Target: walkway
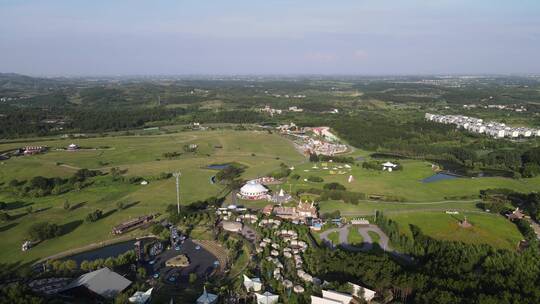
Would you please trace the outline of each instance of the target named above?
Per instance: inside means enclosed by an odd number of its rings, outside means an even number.
[[[392,249],[389,245],[389,239],[385,233],[376,225],[372,225],[357,227],[350,225],[345,225],[344,227],[327,230],[320,234],[321,239],[327,244],[331,244],[332,248],[334,248],[338,245],[343,248],[350,251],[368,251],[372,249],[373,245],[373,241],[369,233],[371,231],[379,235],[379,239],[378,243],[381,248],[386,251],[392,251]],[[349,228],[355,229],[355,227],[363,238],[363,243],[362,247],[353,246],[348,243]],[[339,232],[339,244],[332,244],[331,240],[328,237],[329,234],[336,231]]]

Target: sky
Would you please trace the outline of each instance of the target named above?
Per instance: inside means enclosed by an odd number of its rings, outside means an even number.
[[[0,0],[0,71],[42,76],[125,75],[268,74],[398,75],[433,74],[540,74],[540,1],[536,0],[327,0],[193,0],[91,0]]]

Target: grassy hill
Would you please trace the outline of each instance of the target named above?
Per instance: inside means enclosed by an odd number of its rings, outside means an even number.
[[[206,169],[208,165],[218,163],[238,162],[247,166],[244,178],[251,178],[268,173],[278,167],[281,162],[290,164],[303,162],[304,158],[293,147],[290,143],[277,135],[253,131],[210,131],[206,132],[186,132],[174,134],[149,136],[125,136],[72,140],[36,141],[21,143],[6,143],[0,145],[0,151],[26,145],[48,145],[52,151],[41,155],[18,157],[0,163],[0,183],[6,183],[15,178],[20,180],[39,175],[51,177],[72,175],[79,167],[108,171],[112,166],[127,170],[126,176],[141,176],[151,182],[146,186],[115,181],[109,176],[98,177],[90,187],[60,195],[37,198],[29,197],[15,197],[6,192],[0,192],[0,200],[10,203],[21,201],[18,207],[8,211],[15,219],[0,226],[0,236],[3,240],[3,249],[0,253],[0,262],[17,261],[30,261],[66,250],[113,238],[110,232],[113,226],[129,218],[155,212],[163,213],[167,205],[176,202],[174,179],[158,180],[154,179],[160,172],[182,171],[181,184],[181,202],[185,204],[221,194],[223,189],[220,185],[212,184],[210,179],[217,171]],[[42,243],[29,251],[21,254],[20,247],[26,236],[26,232],[32,223],[44,221],[64,226],[67,231],[65,235]],[[94,223],[84,223],[85,215],[96,209],[102,209],[107,216]],[[72,142],[87,148],[76,152],[54,151],[54,147],[64,147]],[[183,153],[183,146],[191,143],[197,144],[199,148],[197,153]],[[162,153],[179,151],[184,154],[175,159],[165,159]],[[65,200],[78,207],[70,211],[63,210],[63,204]],[[132,206],[123,210],[116,210],[116,202],[124,202]],[[32,206],[33,213],[27,214],[27,206]]]

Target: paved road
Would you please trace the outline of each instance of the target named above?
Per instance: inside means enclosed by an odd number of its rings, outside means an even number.
[[[371,237],[368,232],[370,231],[374,232],[379,235],[379,245],[383,250],[388,251],[392,251],[392,249],[389,245],[389,240],[387,236],[378,226],[374,225],[365,226],[361,227],[355,227],[351,225],[346,225],[340,228],[336,228],[325,231],[320,235],[321,239],[334,248],[338,245],[342,247],[347,250],[354,251],[368,251],[372,249],[373,245],[373,241]],[[348,243],[349,228],[358,229],[358,231],[363,238],[363,242],[362,247],[354,246]],[[329,234],[336,231],[339,232],[339,244],[332,244],[331,240],[328,237]]]

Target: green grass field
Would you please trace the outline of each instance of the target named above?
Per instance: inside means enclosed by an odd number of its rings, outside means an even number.
[[[328,238],[332,243],[335,246],[339,244],[339,232],[335,231],[328,234]]]
[[[51,148],[49,152],[39,155],[18,157],[0,162],[0,186],[15,178],[21,180],[40,175],[50,177],[71,175],[80,168],[98,169],[104,172],[115,166],[127,171],[126,176],[141,176],[151,182],[145,186],[114,181],[108,176],[97,177],[90,187],[60,195],[40,198],[26,197],[15,197],[5,192],[0,192],[0,201],[10,202],[21,201],[19,207],[7,211],[16,219],[0,224],[0,236],[3,240],[3,249],[0,253],[0,262],[31,261],[71,249],[114,238],[110,233],[113,226],[127,219],[146,214],[158,212],[163,213],[167,205],[175,202],[175,183],[173,179],[161,180],[154,179],[162,172],[181,171],[181,204],[224,194],[222,186],[210,183],[211,177],[217,172],[206,168],[210,164],[237,162],[248,166],[243,176],[247,179],[267,174],[278,168],[281,161],[296,168],[293,173],[303,176],[299,181],[282,185],[287,192],[307,187],[321,187],[328,182],[338,182],[346,186],[349,190],[373,194],[391,195],[406,198],[406,202],[386,202],[364,201],[356,205],[335,201],[318,202],[321,213],[339,210],[345,217],[372,215],[376,209],[398,219],[406,226],[407,221],[426,225],[426,232],[436,237],[478,242],[483,241],[502,248],[514,248],[515,240],[521,238],[513,225],[501,222],[506,228],[505,234],[493,233],[488,227],[500,228],[494,223],[479,216],[474,200],[456,201],[445,201],[445,197],[477,195],[479,190],[487,188],[503,187],[525,192],[537,190],[540,178],[518,180],[499,178],[457,179],[426,184],[420,180],[433,174],[430,163],[410,160],[402,161],[405,170],[392,173],[366,170],[357,165],[350,169],[341,168],[344,174],[330,174],[329,170],[313,169],[312,164],[296,151],[291,142],[275,134],[256,131],[219,130],[172,133],[168,134],[124,136],[120,135],[83,139],[43,139],[0,144],[0,152],[27,145],[45,145]],[[64,226],[67,233],[60,237],[44,242],[27,252],[21,253],[20,247],[31,224],[45,221]],[[478,221],[478,225],[468,232],[455,233],[445,217],[439,216],[446,210],[454,210],[471,213],[471,222]],[[108,215],[95,223],[84,223],[86,214],[98,208]],[[70,142],[89,149],[71,152],[56,149],[66,147]],[[309,174],[324,177],[325,183],[312,183],[303,181]],[[187,144],[198,144],[197,153],[184,153],[183,146]],[[251,202],[242,201],[246,206],[261,208],[268,203],[264,201]],[[163,158],[165,152],[182,152],[181,156],[174,159]],[[79,207],[67,212],[62,207],[65,200]],[[132,205],[124,210],[116,210],[116,202],[124,202]],[[355,150],[350,154],[366,156],[368,151]],[[436,214],[432,220],[416,220],[427,215]],[[42,211],[26,214],[26,206]],[[350,173],[356,178],[354,182],[346,183]],[[135,231],[134,234],[141,234],[145,231]]]
[[[368,231],[368,234],[371,238],[373,243],[377,243],[378,244],[380,240],[380,237],[378,233],[372,231]]]
[[[248,167],[243,177],[251,178],[271,172],[282,162],[293,165],[304,161],[304,157],[295,150],[291,143],[277,135],[253,131],[231,131],[185,132],[173,134],[149,136],[125,136],[84,139],[0,144],[0,151],[27,145],[46,145],[52,148],[64,147],[73,142],[82,147],[108,147],[102,149],[71,152],[52,150],[45,154],[13,158],[0,163],[0,183],[5,183],[13,179],[27,179],[39,175],[51,177],[72,175],[78,168],[99,169],[105,171],[112,167],[127,169],[126,176],[141,176],[151,181],[146,186],[115,182],[108,176],[98,177],[92,186],[61,195],[39,198],[11,196],[7,193],[0,193],[0,201],[10,202],[22,201],[34,210],[44,209],[27,215],[24,207],[7,211],[18,218],[0,225],[0,236],[3,241],[0,262],[31,261],[67,250],[113,238],[110,232],[113,226],[127,219],[145,214],[157,212],[163,213],[167,205],[175,202],[176,196],[174,179],[158,180],[151,179],[163,172],[181,171],[181,203],[185,204],[222,193],[222,186],[211,184],[210,179],[217,171],[206,169],[208,165],[217,163],[240,162]],[[27,252],[21,252],[20,247],[31,224],[44,221],[64,225],[69,232],[63,236],[43,242]],[[182,152],[183,144],[194,143],[199,146],[198,153],[185,153],[177,159],[169,160],[162,158],[165,152]],[[85,215],[98,208],[103,210],[108,216],[94,223],[84,223]],[[69,211],[63,210],[63,204],[67,199],[72,206],[81,204],[79,208]],[[134,204],[125,210],[115,210],[118,201]]]
[[[488,244],[498,248],[509,249],[514,250],[517,246],[518,242],[523,238],[515,225],[502,216],[485,213],[461,213],[458,215],[449,215],[442,212],[416,212],[403,214],[389,215],[389,217],[398,222],[401,231],[410,235],[409,224],[416,225],[428,236],[438,239],[457,241],[468,243],[483,244]],[[459,221],[464,219],[465,214],[468,220],[473,226],[470,228],[463,228],[458,225]]]
[[[454,197],[477,196],[480,190],[490,188],[507,188],[522,192],[537,191],[540,184],[540,177],[519,180],[499,177],[469,178],[461,178],[427,183],[423,183],[422,180],[434,174],[429,162],[415,160],[400,160],[404,168],[402,171],[386,172],[379,170],[370,170],[362,168],[360,164],[354,165],[351,169],[343,168],[332,169],[340,164],[327,163],[329,170],[322,170],[321,162],[317,164],[318,169],[313,169],[314,163],[308,163],[295,167],[293,174],[298,174],[302,177],[299,181],[291,183],[292,189],[315,187],[320,188],[324,183],[335,182],[342,183],[349,191],[361,192],[371,195],[387,195],[399,197],[412,202],[432,202],[443,201]],[[303,181],[310,175],[319,176],[325,179],[323,183],[315,183]],[[349,175],[353,175],[354,179],[353,183],[348,183]],[[337,174],[340,170],[344,174]],[[337,173],[332,175],[330,171]]]
[[[347,239],[349,244],[354,246],[355,245],[359,246],[360,245],[364,242],[363,238],[358,231],[359,230],[355,227],[349,227],[349,231]]]
[[[339,201],[325,201],[319,203],[320,212],[323,213],[331,212],[335,210],[339,210],[342,216],[348,217],[359,216],[365,216],[374,215],[375,211],[382,211],[389,214],[392,213],[402,213],[422,211],[444,211],[448,210],[469,211],[478,211],[478,209],[475,205],[475,201],[459,201],[437,202],[383,202],[361,201],[356,205]]]

